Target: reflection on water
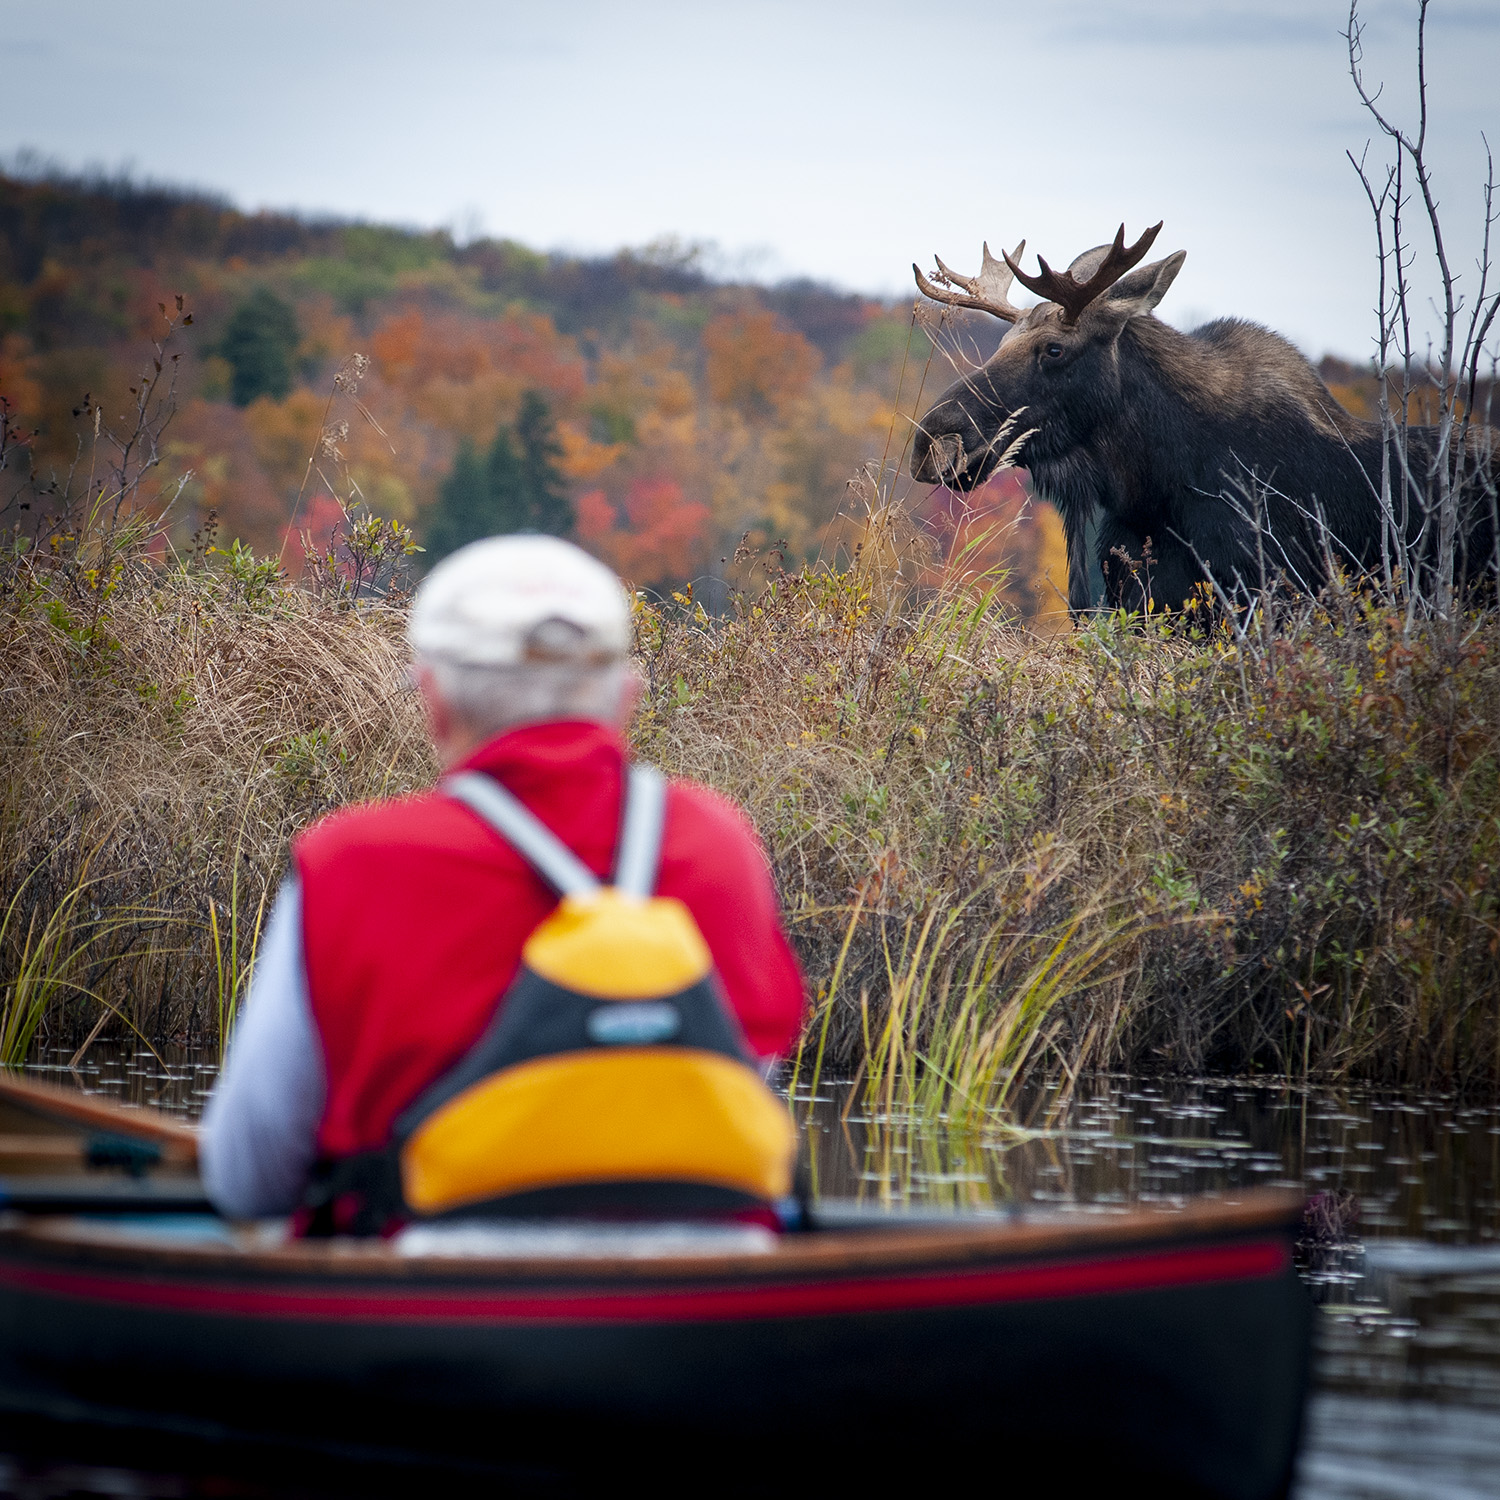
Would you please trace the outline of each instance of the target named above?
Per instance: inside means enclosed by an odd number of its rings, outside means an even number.
[[[1030,1129],[998,1128],[984,1135],[954,1135],[937,1123],[869,1114],[857,1098],[836,1088],[796,1102],[806,1130],[809,1169],[820,1193],[892,1202],[921,1201],[945,1205],[1031,1203],[1095,1214],[1115,1212],[1138,1201],[1167,1201],[1261,1184],[1300,1186],[1316,1198],[1302,1255],[1305,1276],[1319,1305],[1318,1385],[1298,1493],[1302,1500],[1411,1496],[1442,1500],[1500,1496],[1500,1106],[1464,1104],[1450,1097],[1297,1089],[1246,1083],[1149,1082],[1121,1078],[1096,1080],[1058,1111],[1044,1095],[1029,1100]]]
[[[185,1118],[196,1119],[207,1100],[220,1061],[216,1049],[172,1047],[151,1050],[128,1048],[100,1043],[89,1049],[87,1057],[74,1065],[72,1049],[40,1049],[37,1059],[26,1067],[29,1074],[136,1105],[146,1105]]]
[[[1197,1194],[1264,1184],[1304,1185],[1309,1192],[1350,1190],[1357,1196],[1359,1233],[1459,1242],[1500,1239],[1500,1108],[1463,1106],[1441,1096],[1401,1099],[1372,1094],[1292,1090],[1246,1084],[1154,1083],[1105,1078],[1080,1091],[1062,1113],[1049,1113],[1045,1096],[1022,1106],[1032,1129],[1000,1128],[986,1135],[957,1137],[927,1122],[870,1116],[842,1091],[831,1088],[814,1101],[799,1097],[799,1118],[811,1114],[816,1182],[821,1193],[893,1200],[910,1198],[955,1205],[1013,1201],[1065,1205],[1100,1213],[1135,1201],[1174,1200]]]
[[[1250,1083],[1152,1082],[1108,1077],[1091,1083],[1059,1110],[1045,1095],[1027,1101],[1025,1124],[958,1136],[937,1122],[868,1113],[849,1090],[833,1087],[795,1099],[814,1189],[821,1196],[948,1205],[1035,1204],[1099,1215],[1139,1201],[1167,1201],[1261,1184],[1300,1186],[1320,1196],[1303,1253],[1305,1275],[1320,1306],[1319,1383],[1298,1493],[1302,1500],[1416,1497],[1451,1500],[1500,1495],[1500,1106],[1429,1096],[1289,1088]],[[40,1067],[95,1091],[195,1116],[205,1099],[217,1059],[207,1053],[151,1055],[96,1048],[73,1076],[64,1057],[44,1058]]]

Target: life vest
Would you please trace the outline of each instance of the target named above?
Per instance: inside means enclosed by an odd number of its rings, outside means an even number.
[[[768,1205],[790,1193],[796,1136],[786,1108],[763,1082],[715,973],[709,949],[685,904],[654,895],[665,807],[665,781],[654,769],[632,766],[629,775],[612,884],[605,886],[525,806],[493,778],[477,771],[449,777],[439,789],[474,811],[558,893],[559,905],[530,933],[519,969],[485,1031],[463,1057],[398,1116],[386,1148],[320,1164],[306,1199],[304,1232],[381,1232],[402,1221],[472,1215],[717,1215]]]

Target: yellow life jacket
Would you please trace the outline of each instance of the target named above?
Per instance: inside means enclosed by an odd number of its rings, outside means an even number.
[[[415,1218],[481,1212],[715,1213],[784,1198],[790,1192],[796,1136],[788,1111],[762,1080],[718,980],[708,946],[683,903],[654,895],[665,805],[665,781],[654,769],[631,767],[613,883],[605,887],[530,811],[489,775],[469,772],[449,778],[441,788],[479,815],[560,894],[559,906],[529,935],[518,975],[500,1000],[494,1020],[467,1054],[397,1119],[393,1142],[406,1214]]]

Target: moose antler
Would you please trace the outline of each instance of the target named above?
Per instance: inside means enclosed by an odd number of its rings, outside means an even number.
[[[1163,226],[1162,221],[1144,232],[1136,243],[1127,249],[1124,244],[1125,226],[1121,225],[1112,244],[1094,272],[1086,281],[1079,282],[1068,272],[1056,273],[1039,254],[1040,274],[1032,277],[1021,271],[1018,264],[1020,252],[1004,258],[1008,267],[1021,285],[1063,308],[1065,323],[1073,323],[1085,308],[1144,258]]]
[[[1014,277],[1012,258],[1008,256],[1002,261],[993,258],[986,242],[983,247],[982,269],[978,277],[967,277],[954,272],[936,256],[937,280],[945,286],[962,288],[964,292],[946,291],[927,278],[914,262],[913,267],[918,288],[928,298],[950,306],[972,309],[988,313],[1010,323],[1016,323],[1024,312],[1010,303],[1007,296]],[[1012,254],[1018,260],[1025,248],[1024,238]]]

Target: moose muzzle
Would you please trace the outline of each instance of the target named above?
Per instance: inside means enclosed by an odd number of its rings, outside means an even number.
[[[913,448],[912,475],[915,480],[929,484],[955,485],[967,471],[967,458],[961,436],[957,432],[932,435],[919,431]]]

